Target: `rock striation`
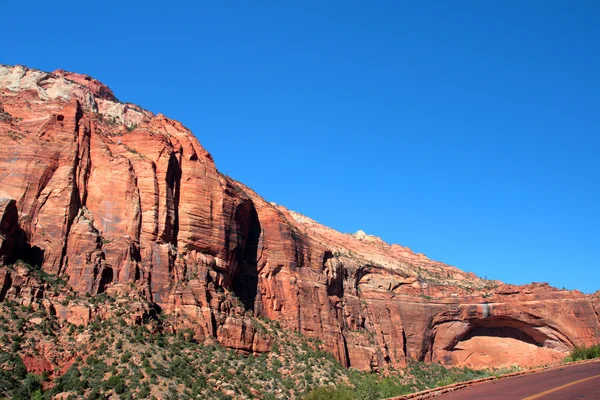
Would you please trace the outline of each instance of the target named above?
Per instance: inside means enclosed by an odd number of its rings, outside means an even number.
[[[477,366],[543,363],[558,359],[574,346],[600,343],[600,296],[556,289],[544,284],[514,286],[486,280],[359,231],[355,235],[339,233],[287,208],[267,202],[249,188],[218,172],[212,157],[185,126],[160,114],[156,115],[135,105],[119,102],[107,86],[88,76],[58,70],[48,73],[20,66],[0,66],[0,237],[0,263],[9,264],[18,258],[64,278],[77,292],[94,294],[138,292],[160,310],[178,316],[178,328],[192,328],[199,340],[215,339],[225,346],[247,352],[269,351],[270,343],[255,330],[250,315],[279,321],[282,326],[319,339],[344,365],[364,370],[403,366],[408,359]],[[25,288],[28,282],[13,271],[0,272],[0,301],[40,295]],[[90,310],[57,310],[56,315],[86,323]]]

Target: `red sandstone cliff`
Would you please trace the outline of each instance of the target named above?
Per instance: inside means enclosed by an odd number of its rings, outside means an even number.
[[[109,88],[90,77],[58,70],[53,73],[0,65],[0,260],[5,265],[21,258],[41,265],[44,270],[67,277],[71,286],[80,292],[101,293],[137,291],[166,312],[179,315],[180,326],[192,326],[199,339],[213,337],[226,346],[246,351],[266,351],[270,344],[256,333],[246,314],[280,320],[281,325],[321,339],[345,365],[367,370],[402,364],[408,358],[439,361],[449,364],[487,365],[541,363],[561,358],[572,345],[589,345],[600,342],[599,296],[558,290],[539,283],[520,287],[484,280],[396,245],[389,245],[360,231],[356,235],[341,234],[301,215],[267,202],[247,187],[220,174],[211,156],[184,125],[131,104],[119,103]],[[27,283],[7,270],[0,271],[0,300],[38,295],[21,289]],[[86,310],[61,310],[64,318],[88,318]],[[241,309],[221,294],[234,293],[244,305]]]

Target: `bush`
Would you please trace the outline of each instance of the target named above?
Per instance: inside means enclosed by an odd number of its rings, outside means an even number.
[[[577,346],[572,349],[570,358],[574,361],[590,359],[596,358],[600,357],[600,345],[596,345],[589,347],[581,347]]]
[[[91,366],[96,365],[99,361],[99,360],[96,356],[92,355],[90,355],[85,359],[86,364]]]
[[[81,374],[78,368],[77,363],[73,363],[66,373],[61,376],[55,381],[55,385],[52,389],[52,394],[57,394],[63,392],[76,391],[78,392],[85,389],[85,384],[80,379]]]
[[[105,389],[113,389],[117,394],[121,394],[125,392],[126,388],[126,384],[125,380],[122,376],[118,375],[114,375],[107,379],[109,380],[104,382],[104,385]]]
[[[302,400],[352,400],[356,399],[356,398],[352,389],[346,385],[340,385],[336,387],[320,387],[313,390],[307,395]]]

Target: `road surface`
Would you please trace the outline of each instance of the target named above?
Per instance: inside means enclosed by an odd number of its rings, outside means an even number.
[[[501,400],[559,400],[582,399],[600,399],[600,361],[596,362],[575,365],[538,373],[491,381],[474,385],[470,387],[436,397],[440,400],[476,400],[480,399]]]

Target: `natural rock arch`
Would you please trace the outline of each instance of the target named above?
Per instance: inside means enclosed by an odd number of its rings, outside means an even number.
[[[477,318],[459,322],[451,321],[440,324],[437,328],[432,347],[432,361],[440,361],[446,364],[463,365],[474,367],[507,366],[515,364],[524,365],[528,363],[535,364],[542,364],[562,359],[572,345],[569,340],[556,329],[546,326],[535,326],[527,322],[504,316],[487,316],[483,318]]]

